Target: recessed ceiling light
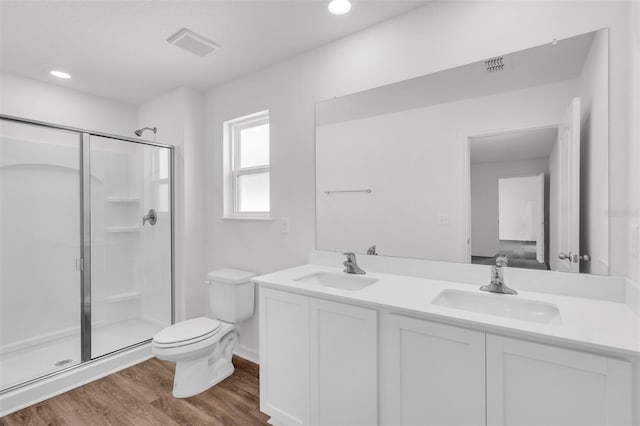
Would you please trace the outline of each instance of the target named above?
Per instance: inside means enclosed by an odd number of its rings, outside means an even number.
[[[348,13],[351,9],[351,4],[349,0],[332,0],[328,6],[328,10],[335,15],[342,15]]]
[[[65,72],[58,70],[54,70],[50,71],[50,74],[58,78],[65,79],[70,79],[71,77],[71,75]]]

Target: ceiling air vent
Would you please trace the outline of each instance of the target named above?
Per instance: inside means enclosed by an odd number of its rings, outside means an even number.
[[[205,56],[221,47],[221,46],[214,42],[186,28],[182,28],[177,32],[167,39],[167,42],[199,56]]]
[[[496,57],[484,61],[484,62],[487,72],[492,73],[496,72],[503,71],[505,66],[505,61],[504,57]]]

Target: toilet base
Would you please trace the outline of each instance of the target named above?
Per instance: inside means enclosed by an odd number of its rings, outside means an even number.
[[[233,374],[234,370],[234,365],[230,362],[216,368],[208,374],[202,374],[203,369],[208,369],[208,359],[201,359],[199,360],[177,362],[172,395],[177,398],[187,398],[198,394],[207,390]]]
[[[233,374],[234,368],[232,361],[233,349],[239,337],[236,330],[230,332],[222,338],[219,344],[215,346],[213,352],[206,356],[189,360],[180,360],[176,362],[176,367],[172,395],[177,398],[187,398],[203,392],[212,387]]]

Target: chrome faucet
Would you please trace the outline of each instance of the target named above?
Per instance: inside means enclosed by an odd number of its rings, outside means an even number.
[[[495,265],[492,265],[491,274],[491,280],[490,284],[480,287],[480,290],[485,291],[503,294],[509,294],[516,295],[518,292],[510,288],[504,283],[504,272],[503,268],[507,266],[508,262],[507,256],[497,256]]]
[[[148,213],[147,214],[143,216],[142,225],[143,223],[143,227],[147,221],[151,226],[155,225],[157,221],[157,213],[155,209],[150,209]]]
[[[342,263],[346,268],[342,272],[353,274],[365,274],[367,273],[357,265],[355,253],[347,252],[342,254],[346,256],[347,260]]]

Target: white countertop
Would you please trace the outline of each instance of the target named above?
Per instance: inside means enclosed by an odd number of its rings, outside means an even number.
[[[395,312],[511,336],[527,337],[554,343],[563,343],[589,350],[635,356],[640,355],[640,319],[626,303],[520,290],[516,282],[508,282],[509,286],[519,291],[517,295],[500,295],[480,291],[478,285],[367,271],[366,277],[378,279],[375,283],[361,290],[353,291],[295,281],[298,278],[318,272],[323,272],[343,274],[342,268],[308,264],[260,276],[252,280],[263,286],[360,305],[384,309]],[[544,324],[435,305],[431,303],[445,289],[459,290],[497,297],[519,298],[555,304],[559,308],[562,324]]]

